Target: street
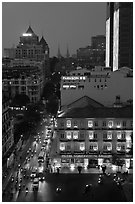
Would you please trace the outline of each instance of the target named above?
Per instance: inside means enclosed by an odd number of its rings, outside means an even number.
[[[52,202],[84,202],[90,201],[99,202],[122,202],[126,201],[126,199],[122,189],[121,189],[113,182],[112,177],[105,177],[102,185],[97,183],[98,179],[98,175],[96,174],[69,174],[71,175],[62,174],[56,175],[58,174],[45,174],[45,181],[41,182],[39,182],[39,187],[38,192],[32,190],[32,183],[30,179],[25,182],[29,189],[29,191],[26,195],[25,189],[20,192],[21,193],[14,191],[13,199],[9,201],[26,202],[36,202],[36,201],[40,202],[44,201],[47,202],[51,201]],[[85,185],[90,183],[93,184],[92,189],[91,191],[84,195]],[[61,192],[57,193],[56,190],[57,188],[61,188]]]
[[[48,202],[86,202],[90,201],[99,202],[123,202],[127,201],[123,189],[119,187],[113,179],[113,173],[109,176],[105,175],[102,176],[102,183],[98,184],[99,173],[97,174],[89,174],[81,173],[83,174],[73,173],[68,174],[64,173],[51,173],[47,172],[47,161],[45,158],[44,162],[39,163],[39,155],[43,154],[46,155],[49,153],[50,147],[50,138],[52,137],[51,130],[49,133],[48,128],[53,130],[51,125],[45,125],[43,122],[38,130],[36,135],[34,135],[30,145],[27,147],[27,151],[24,152],[21,159],[22,160],[18,162],[18,166],[20,164],[15,170],[10,179],[3,194],[3,201],[6,202],[43,202],[41,201]],[[34,178],[37,177],[39,170],[42,174],[42,178],[39,182],[37,191],[33,189]],[[85,186],[88,184],[92,184],[92,188],[85,195]]]

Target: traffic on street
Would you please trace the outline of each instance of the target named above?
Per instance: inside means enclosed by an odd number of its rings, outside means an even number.
[[[31,143],[26,152],[24,152],[25,156],[26,157],[20,157],[17,166],[9,178],[7,185],[5,189],[3,189],[3,201],[18,201],[19,198],[36,191],[40,190],[41,184],[41,182],[44,186],[45,174],[47,170],[49,153],[51,145],[51,139],[53,135],[53,127],[51,123],[49,125],[45,125],[44,120],[40,125],[39,131],[35,132],[35,134],[33,137],[32,143]]]

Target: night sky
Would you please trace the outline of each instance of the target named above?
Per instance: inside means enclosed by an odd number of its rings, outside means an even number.
[[[68,44],[70,54],[76,54],[76,50],[80,47],[84,47],[91,44],[91,36],[98,35],[105,35],[105,30],[106,8],[106,2],[83,2],[49,2],[2,2],[2,48],[9,48],[15,46],[19,43],[19,38],[22,33],[26,31],[30,24],[33,30],[40,38],[43,34],[50,48],[50,56],[56,56],[58,49],[58,43],[60,46],[61,54],[64,55],[66,54],[67,44]]]

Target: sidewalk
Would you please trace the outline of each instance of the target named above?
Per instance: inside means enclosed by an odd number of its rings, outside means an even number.
[[[20,156],[22,156],[23,152],[28,148],[30,141],[30,139],[29,139],[23,144],[22,149],[22,150],[18,152],[17,158],[16,158],[14,163],[11,168],[11,169],[8,170],[8,173],[5,179],[2,179],[2,189],[3,191],[6,187],[10,179],[14,172],[17,167]]]
[[[84,174],[102,174],[102,169],[100,168],[101,169],[95,168],[93,168],[85,169],[83,167],[81,173]],[[72,169],[68,167],[61,167],[59,173],[64,174],[64,173],[67,174],[74,173],[72,174],[77,173],[78,175],[78,171],[77,167]],[[117,173],[116,169],[115,172],[113,169],[109,169],[109,171],[107,168],[106,172],[107,174],[107,172],[111,174]],[[52,165],[52,173],[57,173],[57,168],[54,168]],[[133,174],[133,169],[129,169],[129,174]]]

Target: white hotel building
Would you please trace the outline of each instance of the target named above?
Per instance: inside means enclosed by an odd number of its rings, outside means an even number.
[[[91,71],[86,69],[81,69],[75,70],[70,72],[68,76],[62,76],[61,81],[61,108],[65,108],[70,104],[75,101],[84,96],[87,96],[103,105],[108,107],[112,107],[116,101],[116,97],[120,97],[119,98],[122,103],[126,103],[128,100],[132,100],[133,98],[133,73],[131,69],[124,67],[114,72],[113,72],[108,68],[98,67],[94,69],[96,70]]]

